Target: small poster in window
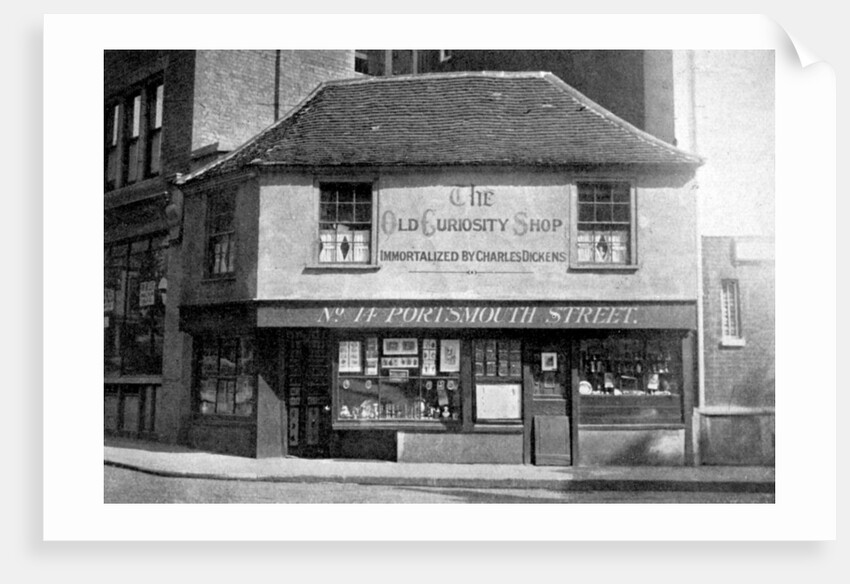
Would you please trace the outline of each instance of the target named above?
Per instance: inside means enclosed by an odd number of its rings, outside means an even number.
[[[339,371],[343,373],[359,373],[361,370],[361,354],[359,341],[341,341],[339,344]]]
[[[384,355],[405,355],[416,354],[418,351],[418,341],[414,338],[407,338],[403,339],[383,339],[383,351]]]
[[[155,299],[156,281],[145,281],[140,283],[139,292],[139,307],[153,306],[155,303]]]
[[[378,358],[366,358],[366,375],[378,375]]]
[[[356,372],[361,372],[361,359],[360,342],[356,341],[351,341],[353,342],[349,342],[349,371]]]
[[[440,371],[445,373],[448,372],[458,372],[460,369],[460,340],[442,340],[440,344]]]
[[[542,371],[557,371],[557,353],[553,352],[545,352],[541,354],[541,367]]]

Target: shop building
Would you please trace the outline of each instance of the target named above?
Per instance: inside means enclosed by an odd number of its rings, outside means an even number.
[[[192,405],[183,430],[189,443],[200,448],[252,456],[357,457],[395,460],[533,464],[690,464],[694,459],[692,413],[697,393],[698,242],[694,174],[702,160],[633,127],[548,73],[453,73],[326,82],[283,119],[223,159],[176,182],[183,198],[183,284],[179,300],[180,330],[191,340],[191,373],[183,387]]]
[[[190,409],[182,384],[190,374],[190,339],[179,331],[177,303],[180,297],[182,266],[181,244],[182,202],[179,192],[170,188],[170,180],[181,173],[188,173],[229,152],[280,117],[324,80],[353,76],[354,51],[133,51],[104,51],[104,432],[176,441]]]

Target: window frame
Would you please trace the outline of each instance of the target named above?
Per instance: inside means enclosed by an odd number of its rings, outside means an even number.
[[[637,238],[637,218],[638,208],[636,180],[630,177],[582,177],[572,181],[569,187],[570,203],[570,229],[569,256],[570,260],[569,269],[579,271],[634,271],[639,268]],[[579,261],[578,243],[579,229],[579,190],[581,184],[618,184],[616,183],[628,185],[629,193],[629,211],[628,260],[624,263]]]
[[[147,86],[145,104],[146,134],[144,138],[144,178],[151,178],[162,174],[162,144],[164,109],[164,84],[162,80],[158,80]],[[158,144],[154,143],[158,140]]]
[[[107,379],[131,376],[161,376],[163,369],[165,301],[158,282],[167,276],[167,234],[158,232],[131,239],[107,243],[104,248],[104,325],[104,374]],[[143,282],[154,282],[152,303],[141,306],[140,301],[141,291],[140,287]],[[158,367],[138,370],[138,365],[146,361]],[[149,337],[145,343],[138,343],[138,334],[141,330]],[[106,343],[115,344],[116,355],[107,352]],[[108,309],[106,298],[107,290],[112,291]],[[146,344],[146,350],[131,352]],[[157,262],[163,262],[161,269]],[[107,358],[111,362],[107,368]],[[136,340],[132,341],[134,331]],[[110,284],[117,284],[117,289]]]
[[[438,330],[421,329],[414,331],[376,329],[372,330],[348,330],[339,332],[331,338],[332,382],[332,408],[331,423],[335,429],[356,430],[393,429],[415,428],[438,432],[460,429],[464,423],[465,399],[465,372],[462,366],[465,348],[462,336],[452,329]],[[393,369],[408,370],[407,382],[414,382],[419,388],[419,401],[431,405],[424,397],[426,391],[440,392],[440,381],[445,382],[444,390],[449,401],[449,417],[423,416],[419,417],[385,416],[374,418],[341,415],[345,399],[343,395],[349,389],[343,385],[344,380],[354,381],[369,380],[377,383],[378,404],[381,405],[383,387],[393,385]],[[341,343],[359,343],[360,371],[343,371],[340,365],[339,352]],[[442,371],[442,344],[446,341],[457,341],[460,346],[457,371]],[[386,352],[385,340],[409,340],[416,339],[416,349],[399,352]],[[377,374],[367,373],[368,341],[371,337],[377,341]],[[415,366],[399,365],[395,367],[384,366],[381,359],[414,357],[418,360]],[[433,351],[435,369],[432,374],[423,374],[424,356],[425,351]],[[427,348],[424,344],[425,339],[435,341],[435,348]],[[453,390],[449,386],[449,380],[453,380],[457,385]],[[433,388],[423,387],[429,382],[433,382]]]
[[[234,278],[236,273],[236,257],[238,244],[236,224],[238,195],[238,189],[232,187],[209,192],[206,197],[206,209],[204,247],[204,279],[223,279]],[[226,236],[228,240],[228,251],[229,269],[225,271],[215,271],[216,255],[212,242]],[[221,212],[214,214],[214,200],[227,200],[230,207],[230,216],[229,229],[213,231],[216,218],[225,214]]]
[[[732,278],[722,278],[720,284],[720,323],[721,345],[734,347],[745,345],[745,339],[742,328],[740,283],[738,279]],[[734,315],[729,315],[729,299],[733,303]],[[734,325],[734,330],[729,329]]]
[[[193,415],[202,420],[217,419],[251,422],[256,421],[258,396],[258,375],[257,370],[258,348],[257,340],[253,335],[232,333],[202,335],[197,338],[193,348]],[[251,379],[251,395],[249,399],[241,403],[250,405],[250,411],[246,413],[235,413],[238,405],[237,398],[240,386],[240,378],[247,378]],[[223,346],[233,342],[236,346],[236,358],[232,373],[222,373],[221,365]],[[234,383],[234,388],[231,403],[231,412],[222,412],[218,411],[222,381]],[[202,404],[209,401],[202,398],[204,380],[215,379],[215,397],[213,412],[202,412]],[[204,374],[204,358],[207,347],[214,343],[216,351],[216,371],[214,375]],[[250,371],[243,371],[244,357],[243,348],[247,342],[251,347]]]
[[[378,232],[377,228],[379,208],[379,188],[378,179],[373,176],[348,176],[344,177],[332,176],[325,176],[314,179],[315,199],[315,227],[311,257],[311,264],[307,267],[323,270],[378,270]],[[368,262],[333,262],[321,261],[322,207],[322,186],[336,183],[369,184],[371,189],[371,204],[369,224],[369,243]]]
[[[137,184],[163,174],[162,159],[163,122],[165,115],[165,86],[163,73],[159,72],[115,95],[105,101],[104,143],[105,147],[104,168],[104,188],[106,192]],[[113,173],[109,173],[109,160],[114,154],[115,160],[115,168]],[[157,139],[160,147],[154,148]],[[117,124],[114,122],[117,111]]]

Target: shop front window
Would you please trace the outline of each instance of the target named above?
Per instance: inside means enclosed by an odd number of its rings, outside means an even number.
[[[338,342],[336,422],[368,423],[424,422],[431,423],[459,421],[461,417],[460,340],[447,338],[393,337],[368,336],[361,338],[342,339]]]
[[[254,341],[248,337],[201,338],[196,360],[198,385],[197,395],[198,412],[203,415],[220,415],[246,417],[254,413],[255,390]]]
[[[478,339],[473,342],[475,389],[475,421],[480,422],[521,422],[522,353],[520,341],[499,339]]]
[[[582,340],[579,344],[579,393],[581,401],[581,423],[680,423],[682,419],[681,399],[683,378],[681,345],[680,340],[675,334],[659,334],[639,336],[610,336]]]
[[[165,238],[161,235],[110,246],[105,249],[104,292],[104,365],[106,375],[160,375],[162,371],[164,316],[165,310],[161,284],[166,277]]]

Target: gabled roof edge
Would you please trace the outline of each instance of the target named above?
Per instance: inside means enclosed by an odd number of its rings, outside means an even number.
[[[701,165],[705,163],[705,159],[698,155],[686,151],[666,142],[626,121],[569,85],[551,72],[541,72],[541,76],[560,89],[585,105],[599,116],[621,127],[625,130],[633,134],[638,138],[654,146],[667,150],[685,158],[692,164]]]
[[[209,163],[206,165],[190,173],[180,176],[174,183],[178,185],[183,185],[200,179],[209,171],[218,166],[230,160],[254,143],[258,142],[263,136],[272,131],[289,120],[327,86],[336,83],[334,80],[322,82],[311,91],[308,95],[292,108],[282,117],[251,137],[238,147],[226,155]]]

